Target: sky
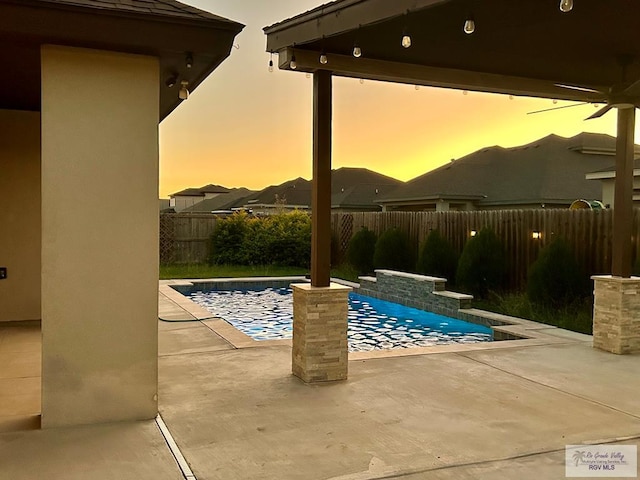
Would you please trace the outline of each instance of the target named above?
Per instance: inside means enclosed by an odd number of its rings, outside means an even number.
[[[244,24],[246,28],[237,37],[229,58],[178,107],[160,126],[160,194],[162,198],[185,188],[216,184],[228,187],[246,187],[257,190],[298,177],[311,178],[312,156],[312,79],[301,72],[268,71],[269,54],[265,52],[266,39],[262,28],[325,3],[314,0],[180,0],[186,3]],[[595,110],[592,104],[532,115],[526,112],[570,104],[562,101],[556,104],[550,99],[538,99],[433,88],[340,78],[334,78],[333,167],[363,167],[406,181],[448,162],[488,146],[498,145],[508,147],[525,144],[552,133],[567,137],[586,131],[615,135],[615,113],[611,112],[600,119],[584,121]]]

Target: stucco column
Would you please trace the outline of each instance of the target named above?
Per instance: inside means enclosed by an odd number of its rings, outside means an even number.
[[[617,354],[623,354],[640,353],[640,278],[635,277],[627,278],[608,276],[594,276],[594,314],[593,329],[594,347]]]
[[[159,69],[157,58],[44,45],[42,52],[42,316],[43,354],[42,385],[42,427],[51,427],[153,418],[157,411],[157,385],[158,173]]]

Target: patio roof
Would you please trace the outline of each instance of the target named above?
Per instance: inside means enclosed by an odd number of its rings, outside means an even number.
[[[172,0],[0,0],[0,61],[5,67],[5,75],[0,76],[0,109],[40,111],[40,46],[46,44],[91,48],[159,57],[161,71],[160,118],[164,118],[180,104],[178,93],[180,80],[189,80],[189,90],[193,91],[229,54],[235,37],[242,29],[243,25]],[[170,87],[169,79],[174,76],[178,84]],[[187,67],[187,57],[191,58],[191,67]]]
[[[640,4],[627,0],[580,0],[571,12],[563,15],[556,0],[520,0],[516,2],[473,2],[465,0],[339,0],[263,29],[267,35],[267,51],[280,52],[280,69],[290,69],[289,62],[294,47],[299,71],[313,71],[319,68],[330,69],[334,75],[519,95],[547,97],[571,100],[606,101],[602,94],[559,87],[555,84],[577,85],[605,90],[622,80],[621,58],[632,59],[626,73],[627,81],[640,79],[640,42],[636,33],[635,19],[640,12]],[[472,16],[477,27],[472,35],[464,34],[463,25]],[[411,48],[403,48],[400,41],[405,30],[411,37]],[[317,58],[324,49],[329,63],[321,66]],[[363,50],[360,58],[353,57],[352,50],[355,43]]]
[[[640,105],[640,38],[636,33],[635,20],[640,12],[640,4],[629,0],[580,0],[568,11],[561,11],[557,0],[480,1],[462,0],[338,0],[263,29],[267,36],[267,51],[279,53],[279,68],[314,73],[314,106],[314,168],[321,165],[325,180],[331,161],[331,75],[413,84],[507,94],[602,103],[608,104],[592,116],[600,116],[615,107],[618,111],[618,125],[612,272],[614,276],[630,277],[633,250],[631,226],[635,106]],[[466,33],[463,28],[467,20],[474,20],[474,30]],[[319,180],[317,189],[324,192],[331,187]],[[327,254],[324,250],[322,262],[328,264]],[[327,238],[320,240],[326,248]],[[356,45],[362,51],[355,55]],[[321,217],[327,217],[324,207]]]

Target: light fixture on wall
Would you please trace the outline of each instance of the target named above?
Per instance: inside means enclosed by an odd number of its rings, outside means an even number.
[[[537,240],[542,238],[542,233],[538,231],[533,231],[532,234],[532,239]]]
[[[475,21],[473,15],[469,15],[466,20],[464,24],[463,31],[467,34],[473,34],[475,31]]]
[[[188,89],[189,83],[187,80],[182,80],[181,83],[181,88],[179,92],[179,99],[183,100],[187,100],[189,97],[189,93],[190,93]]]
[[[573,8],[574,4],[573,0],[562,0],[560,1],[560,5],[559,7],[561,12],[565,13],[570,12]]]
[[[475,237],[477,235],[477,231],[475,230],[471,230],[470,232],[470,236],[473,237]]]
[[[187,69],[191,69],[193,66],[193,56],[190,52],[186,54],[185,65]]]

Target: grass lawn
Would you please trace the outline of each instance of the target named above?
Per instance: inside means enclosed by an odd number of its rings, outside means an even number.
[[[271,276],[290,276],[307,275],[310,273],[309,269],[297,267],[285,267],[269,265],[265,266],[216,265],[212,266],[204,264],[194,264],[190,265],[176,265],[160,266],[160,280],[190,278],[188,279],[211,278]],[[351,267],[347,265],[343,265],[332,269],[331,274],[334,277],[356,282],[358,281],[358,273]]]
[[[177,279],[188,278],[192,279],[201,278],[234,277],[275,276],[292,276],[305,275],[309,273],[308,269],[296,267],[264,266],[216,265],[212,266],[204,264],[194,264],[192,265],[176,265],[160,266],[160,279]]]

